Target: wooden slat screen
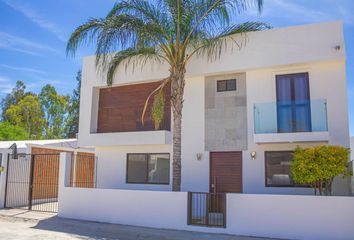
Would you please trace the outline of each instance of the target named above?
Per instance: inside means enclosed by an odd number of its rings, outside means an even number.
[[[100,89],[99,98],[99,106],[98,115],[97,132],[100,133],[119,132],[140,131],[150,131],[155,130],[151,117],[152,98],[150,101],[144,123],[142,124],[141,118],[144,105],[146,100],[149,95],[153,91],[159,86],[160,82],[153,82],[151,83],[138,84]],[[169,100],[170,94],[170,86],[165,86],[165,115],[160,127],[161,130],[170,130],[171,120],[171,105]]]

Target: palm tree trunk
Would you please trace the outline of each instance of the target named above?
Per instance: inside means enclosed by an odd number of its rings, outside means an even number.
[[[171,100],[173,115],[173,172],[172,191],[181,191],[181,154],[182,150],[181,143],[182,137],[181,133],[182,129],[182,119],[183,99],[185,82],[184,78],[185,70],[184,68],[175,73],[171,72]]]

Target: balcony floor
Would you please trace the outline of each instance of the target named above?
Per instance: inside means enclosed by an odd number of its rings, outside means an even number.
[[[274,133],[258,134],[254,134],[254,142],[258,144],[280,143],[291,143],[312,142],[323,142],[327,143],[329,140],[329,136],[328,132],[298,132],[294,133]]]

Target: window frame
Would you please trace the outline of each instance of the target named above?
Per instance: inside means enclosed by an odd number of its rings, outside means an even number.
[[[306,72],[296,72],[284,74],[276,74],[275,76],[275,80],[277,112],[277,132],[280,133],[288,133],[307,132],[311,132],[313,131],[312,126],[311,106],[310,81],[310,75],[308,71]],[[278,92],[281,90],[278,87],[279,78],[281,78],[282,77],[286,77],[289,79],[290,83],[290,90],[291,88],[290,96],[291,102],[286,104],[291,109],[291,120],[297,124],[293,123],[291,127],[291,131],[283,131],[279,128],[281,120],[278,112],[281,107],[284,107],[284,105],[280,99]],[[305,90],[308,97],[307,101],[309,102],[307,103],[296,103],[295,94],[295,77],[298,76],[304,76],[306,80],[307,84],[307,88]],[[306,131],[302,131],[297,129],[298,126],[295,112],[297,107],[300,106],[305,106],[303,105],[308,106],[307,110],[309,115],[308,120],[308,128],[310,128]]]
[[[237,91],[237,79],[235,78],[232,79],[218,80],[217,79],[216,84],[217,92],[222,92]],[[229,89],[228,86],[228,82],[230,82],[231,81],[235,81],[235,88],[233,89]],[[225,85],[225,90],[220,90],[219,87],[219,83],[223,83],[221,82],[225,82],[226,86]]]
[[[140,184],[157,185],[170,185],[170,162],[171,158],[170,153],[127,153],[126,162],[126,184]],[[149,169],[149,165],[150,155],[168,155],[168,163],[169,161],[168,168],[168,181],[169,182],[165,183],[149,182],[148,179]],[[129,182],[128,177],[129,164],[128,166],[129,156],[131,155],[145,155],[146,159],[146,175],[145,177],[146,181],[144,182]]]
[[[265,173],[265,187],[285,188],[308,188],[312,187],[308,185],[296,184],[295,183],[290,185],[282,185],[268,184],[267,179],[267,173],[268,167],[267,160],[268,162],[267,155],[270,153],[275,153],[273,152],[280,153],[278,152],[285,153],[294,153],[294,151],[289,150],[285,150],[283,151],[265,151],[264,154]]]

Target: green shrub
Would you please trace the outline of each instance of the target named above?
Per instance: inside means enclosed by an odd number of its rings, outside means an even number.
[[[318,190],[320,195],[332,195],[332,184],[334,178],[340,175],[349,175],[348,164],[350,163],[348,162],[350,150],[340,146],[315,146],[317,147],[305,148],[296,147],[293,157],[293,162],[291,168],[292,179],[297,183],[311,185],[314,189],[316,195]]]

